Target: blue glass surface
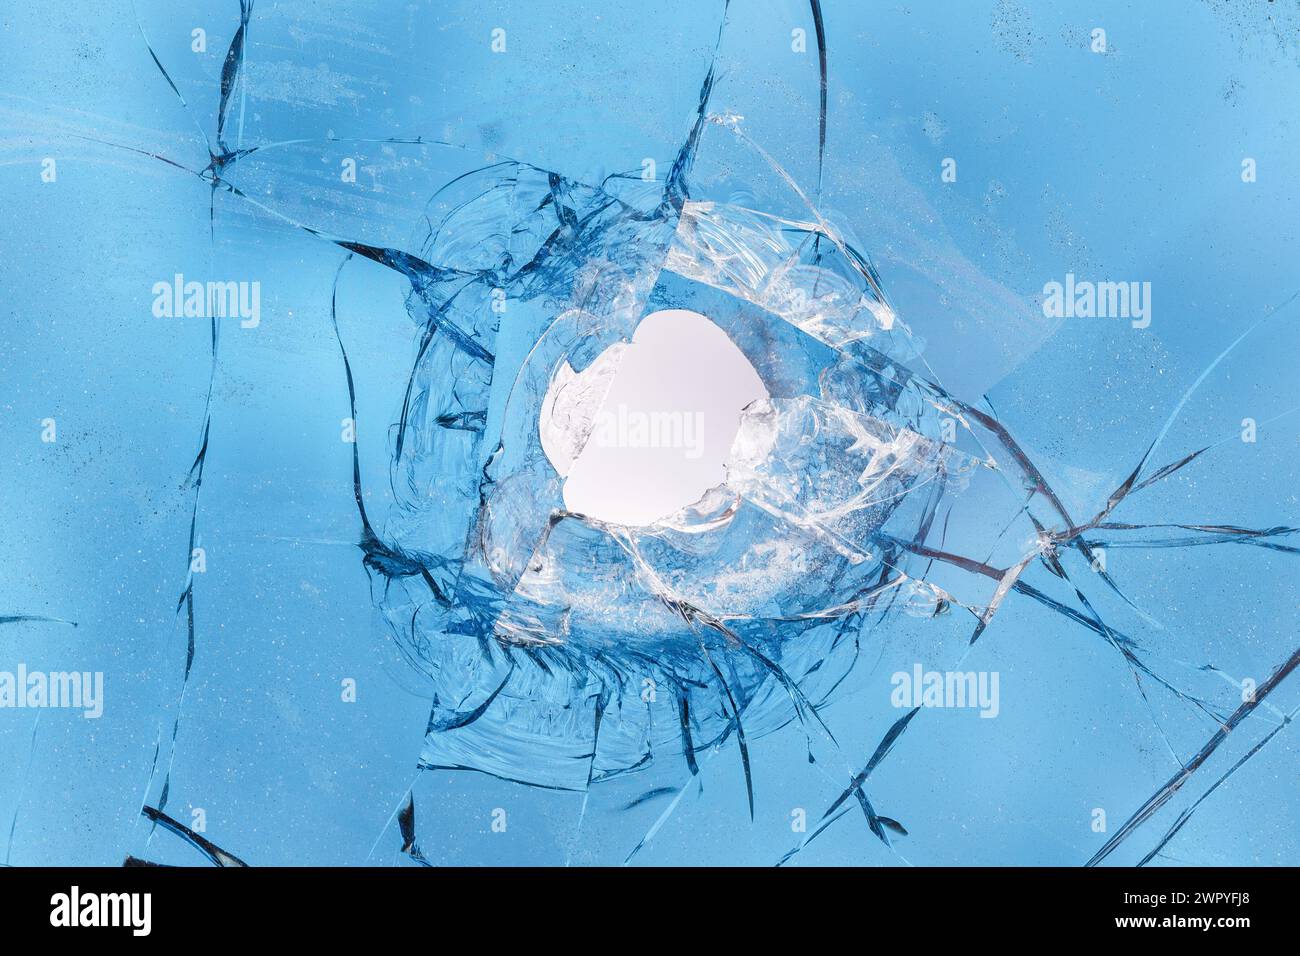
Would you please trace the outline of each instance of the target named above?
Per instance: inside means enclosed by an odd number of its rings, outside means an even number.
[[[1300,9],[1295,3],[936,2],[927,4],[487,2],[15,2],[0,18],[0,761],[0,863],[42,864],[457,865],[489,864],[1298,865],[1296,712],[1300,712],[1297,427]],[[659,309],[693,309],[719,325],[758,371],[771,397],[746,409],[725,484],[669,520],[632,530],[568,512],[538,421],[559,370],[581,373]]]

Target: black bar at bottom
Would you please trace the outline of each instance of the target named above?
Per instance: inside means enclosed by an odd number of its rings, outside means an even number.
[[[226,869],[125,868],[121,869],[0,868],[0,924],[9,932],[67,935],[194,941],[212,946],[279,936],[299,942],[447,940],[561,937],[572,932],[645,934],[647,945],[665,930],[714,928],[723,934],[820,931],[840,927],[862,934],[886,925],[915,928],[926,943],[1006,932],[1046,933],[1072,939],[1100,936],[1185,939],[1194,934],[1225,943],[1260,930],[1279,932],[1295,918],[1296,869],[780,869],[322,869],[318,868]]]

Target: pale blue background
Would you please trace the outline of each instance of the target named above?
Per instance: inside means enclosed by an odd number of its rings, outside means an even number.
[[[104,670],[108,697],[104,719],[43,713],[29,770],[32,712],[0,711],[0,844],[16,811],[11,864],[119,864],[127,853],[192,864],[202,859],[165,833],[146,846],[138,815],[156,739],[173,714],[184,630],[173,614],[185,577],[190,495],[180,488],[198,445],[208,378],[208,323],[152,317],[150,286],[176,272],[262,282],[261,328],[224,328],[199,529],[210,567],[196,584],[197,651],[173,773],[172,813],[205,808],[208,837],[253,864],[394,863],[400,842],[390,817],[411,785],[429,705],[393,650],[360,565],[348,446],[338,439],[348,400],[327,310],[340,251],[224,194],[216,197],[215,238],[209,238],[207,185],[158,161],[77,137],[134,146],[200,169],[208,161],[195,121],[212,136],[221,63],[238,18],[238,4],[139,0],[139,20],[190,106],[184,110],[149,57],[130,4],[14,0],[0,14],[0,611],[47,615],[80,623],[0,625],[0,668]],[[1093,512],[1131,469],[1185,389],[1231,340],[1297,291],[1300,69],[1297,3],[827,3],[829,119],[822,203],[872,252],[900,314],[930,342],[926,358],[953,392],[989,399],[1073,508]],[[247,100],[227,131],[233,145],[331,136],[441,138],[588,179],[672,158],[687,130],[716,36],[721,4],[271,2],[259,0],[249,32]],[[891,855],[852,814],[797,860],[825,864],[1082,864],[1105,840],[1090,828],[1092,808],[1105,808],[1114,830],[1175,768],[1119,657],[1089,633],[1013,597],[965,665],[1001,672],[1001,717],[923,712],[873,779],[872,801],[913,831]],[[1212,458],[1138,501],[1125,519],[1300,524],[1297,415],[1263,426],[1255,446],[1234,440],[1242,417],[1265,421],[1296,406],[1296,308],[1261,325],[1196,393],[1165,441],[1159,464],[1226,438]],[[1166,655],[1262,680],[1295,647],[1300,590],[1288,556],[1244,547],[1113,553],[1111,569],[1166,630],[1143,632]],[[581,796],[528,790],[475,775],[424,775],[417,788],[420,846],[434,863],[619,863],[665,804],[617,810],[652,784],[632,781],[593,795],[580,831]],[[810,769],[795,730],[752,743],[757,818],[750,824],[734,742],[703,767],[703,796],[689,795],[638,862],[771,864],[792,845],[791,808],[818,816],[846,783],[844,768]],[[270,208],[346,235],[410,247],[424,202],[446,178],[428,152],[375,145],[307,149],[231,171]],[[816,45],[806,4],[736,0],[722,44],[712,110],[743,115],[745,129],[812,195],[817,178]],[[1168,849],[1171,863],[1299,864],[1296,734],[1289,728],[1205,804]],[[340,291],[340,321],[357,377],[365,468],[384,475],[383,442],[414,348],[397,276],[365,263],[350,265]],[[1105,319],[1047,329],[1036,312],[1042,284],[1065,275],[1153,282],[1154,322],[1145,332]],[[871,654],[827,715],[852,766],[864,762],[897,713],[887,705],[890,653]],[[717,129],[708,131],[694,178],[698,195],[798,210],[774,175]],[[899,618],[866,639],[891,648],[965,640],[967,624]],[[1185,755],[1214,732],[1212,721],[1160,699],[1160,718]],[[1252,719],[1186,791],[1199,793],[1272,725]],[[1112,859],[1134,862],[1173,819],[1162,815]],[[359,158],[359,184],[345,187],[336,176],[340,156]],[[978,515],[949,544],[980,551]],[[1300,703],[1299,686],[1283,686],[1271,701],[1288,713]],[[1109,53],[1089,52],[1091,28],[1106,29]],[[60,441],[41,444],[40,420],[55,417]],[[339,702],[342,678],[358,680],[358,703]],[[490,53],[492,28],[507,29],[508,53]],[[1241,158],[1257,159],[1258,183],[1240,181]],[[507,833],[489,832],[494,807],[508,809]],[[193,28],[207,29],[208,53],[189,51]],[[58,182],[41,183],[42,158],[58,160]],[[939,181],[944,157],[958,160],[958,182]],[[807,54],[790,51],[794,28],[807,30]]]

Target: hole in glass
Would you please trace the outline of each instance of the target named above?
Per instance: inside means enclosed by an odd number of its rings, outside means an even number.
[[[543,405],[540,426],[542,445],[553,466],[565,479],[563,494],[566,509],[605,521],[632,526],[648,525],[696,502],[711,488],[724,482],[727,456],[737,431],[742,408],[769,395],[754,367],[723,330],[697,312],[677,309],[654,312],[641,320],[630,343],[611,346],[581,374],[564,365],[554,377]]]

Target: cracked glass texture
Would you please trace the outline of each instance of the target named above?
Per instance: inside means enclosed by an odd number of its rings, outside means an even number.
[[[3,14],[0,116],[4,312],[0,331],[1,671],[103,673],[102,717],[72,709],[0,708],[0,827],[9,864],[1046,864],[1295,864],[1298,687],[1296,303],[1297,6],[1169,5],[1158,27],[1145,6],[993,3],[881,9],[809,4],[230,3],[11,4]],[[720,487],[654,524],[629,529],[569,512],[539,425],[553,381],[567,374],[574,453],[608,380],[593,364],[657,310],[706,315],[758,371],[768,397],[745,407]],[[1150,321],[1044,314],[1047,282],[1149,282]],[[257,309],[231,316],[159,315],[158,295],[175,281],[256,283]],[[898,674],[970,674],[997,692],[983,709],[899,698]]]

